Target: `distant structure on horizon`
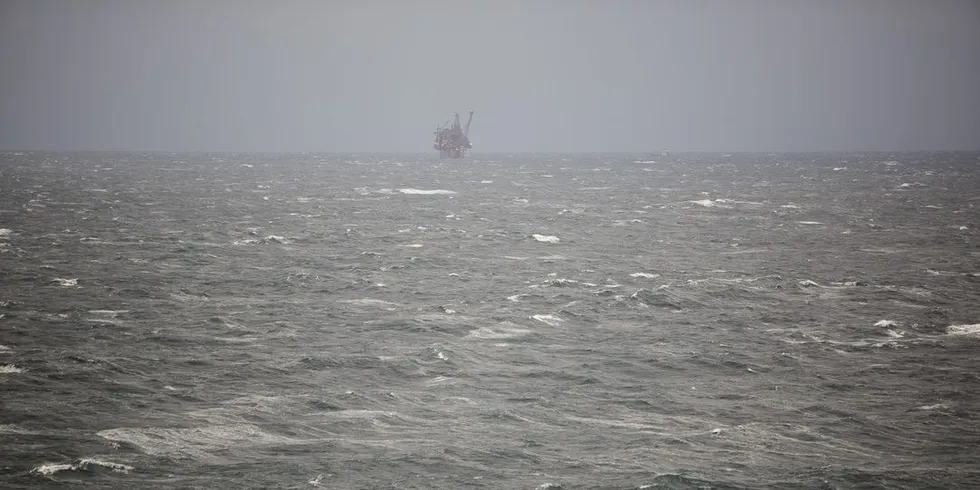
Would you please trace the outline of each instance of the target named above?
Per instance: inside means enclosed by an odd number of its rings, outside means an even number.
[[[458,159],[464,157],[467,151],[472,148],[468,135],[473,116],[473,111],[470,111],[468,120],[464,128],[461,124],[458,112],[454,114],[453,118],[437,127],[435,134],[435,141],[432,147],[440,152],[440,159],[449,158]]]

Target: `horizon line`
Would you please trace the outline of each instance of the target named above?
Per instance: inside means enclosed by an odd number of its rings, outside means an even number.
[[[14,149],[0,148],[0,153],[173,153],[177,154],[210,153],[277,154],[315,154],[372,155],[428,155],[437,156],[439,152],[427,151],[404,151],[382,150],[360,151],[328,150],[263,150],[203,149],[24,149]],[[687,149],[675,150],[666,150],[671,154],[758,154],[803,153],[965,153],[980,152],[980,148],[974,149],[819,149],[739,150]],[[608,154],[651,155],[660,156],[662,150],[522,150],[510,151],[504,150],[468,152],[466,157],[485,155],[516,154],[527,155],[580,154]]]

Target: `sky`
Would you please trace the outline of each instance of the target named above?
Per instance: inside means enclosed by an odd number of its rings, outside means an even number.
[[[456,112],[476,111],[470,135],[475,152],[657,152],[661,151],[980,150],[980,1],[972,0],[410,0],[0,0],[0,150],[316,151],[329,152],[430,152],[435,127]]]

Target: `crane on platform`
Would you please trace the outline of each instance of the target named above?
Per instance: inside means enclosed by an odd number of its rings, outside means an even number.
[[[454,114],[452,118],[436,128],[433,148],[440,151],[440,158],[451,158],[456,159],[463,158],[468,150],[472,148],[468,135],[474,112],[471,110],[465,127],[461,124],[458,112]]]

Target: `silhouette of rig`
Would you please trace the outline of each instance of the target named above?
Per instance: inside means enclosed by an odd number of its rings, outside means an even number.
[[[455,159],[463,158],[468,150],[472,148],[468,135],[473,116],[473,111],[470,111],[468,120],[464,128],[462,125],[458,113],[454,113],[454,117],[436,128],[433,148],[440,151],[440,159],[450,158]]]

